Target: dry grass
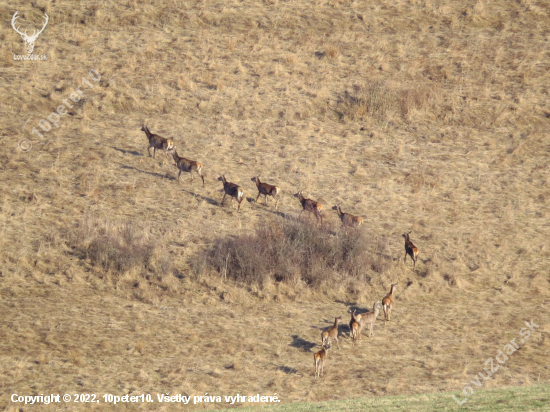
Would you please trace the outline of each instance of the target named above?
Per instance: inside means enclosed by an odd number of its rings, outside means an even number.
[[[48,61],[12,61],[24,48],[21,37],[9,28],[2,33],[1,94],[7,97],[0,108],[4,149],[0,154],[1,195],[0,200],[0,374],[9,377],[1,382],[0,406],[15,410],[7,394],[86,393],[278,394],[286,402],[459,390],[501,345],[516,336],[524,321],[532,318],[544,325],[485,387],[548,383],[549,313],[550,156],[548,134],[550,124],[549,75],[549,1],[376,2],[176,2],[146,0],[125,2],[0,2],[0,16],[7,25],[16,9],[30,28],[47,11],[51,21],[36,42],[34,54],[47,54]],[[193,275],[191,258],[213,247],[218,239],[251,236],[277,215],[297,216],[301,205],[290,195],[299,190],[323,204],[327,228],[339,226],[338,215],[329,213],[332,203],[365,219],[364,230],[369,238],[384,238],[388,264],[366,285],[342,282],[312,289],[305,284],[269,281],[244,286],[217,273]],[[353,305],[364,311],[387,293],[389,283],[400,282],[391,322],[384,328],[379,321],[373,338],[362,340],[353,365],[347,361],[352,347],[345,342],[327,358],[326,377],[314,383],[311,357],[323,328]],[[162,152],[155,160],[147,156],[147,140],[140,126],[149,120],[151,131],[173,139],[181,155],[203,163],[206,185],[175,180],[177,170]],[[103,75],[76,105],[41,139],[30,132],[79,86],[92,67]],[[259,174],[282,191],[278,212],[254,201],[257,191],[250,178]],[[240,214],[221,202],[220,172],[246,189]],[[420,250],[416,273],[403,264],[404,248],[401,234],[412,229],[411,239]],[[73,234],[86,219],[96,223],[95,230],[74,240]],[[16,148],[22,137],[32,139],[32,149],[24,154]],[[134,234],[127,240],[122,231],[129,224]],[[122,250],[130,250],[130,263],[124,262]]]

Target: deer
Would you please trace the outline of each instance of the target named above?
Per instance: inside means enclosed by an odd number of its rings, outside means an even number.
[[[419,253],[419,249],[410,241],[409,236],[411,232],[410,230],[409,232],[402,235],[405,239],[405,252],[404,263],[405,263],[407,255],[409,255],[413,261],[413,271],[415,270],[416,260],[417,262],[417,257]]]
[[[348,226],[349,227],[353,227],[357,228],[363,224],[363,220],[361,217],[352,215],[348,213],[342,212],[340,205],[336,205],[332,207],[332,210],[336,210],[338,215],[340,218],[342,222],[342,226],[344,227]]]
[[[336,340],[337,346],[339,349],[338,336],[338,326],[341,320],[341,317],[335,317],[334,325],[326,330],[322,333],[322,344],[329,343],[333,340]]]
[[[393,292],[394,292],[397,286],[397,283],[390,285],[390,291],[382,300],[382,307],[384,312],[385,318],[385,322],[390,320],[392,308],[393,308],[394,300]]]
[[[318,223],[320,219],[322,225],[322,218],[321,214],[322,206],[321,204],[311,199],[307,199],[303,196],[302,191],[297,192],[299,193],[294,194],[294,197],[297,197],[302,205],[303,210],[299,213],[301,217],[302,212],[307,211],[314,214]]]
[[[328,351],[331,347],[331,345],[329,341],[327,344],[323,344],[321,350],[314,354],[314,358],[315,378],[320,377],[323,373],[324,364]]]
[[[360,337],[361,331],[361,323],[357,321],[354,321],[350,322],[350,336],[354,343],[355,343],[358,338]]]
[[[242,201],[244,197],[244,193],[242,188],[235,183],[227,182],[225,175],[221,175],[217,180],[222,181],[224,188],[224,195],[221,204],[223,205],[226,195],[231,196],[231,202],[233,206],[233,198],[237,199],[238,205],[238,213],[240,210],[240,206]]]
[[[18,10],[13,16],[11,23],[13,28],[17,33],[21,35],[26,44],[27,53],[30,54],[32,53],[35,45],[35,43],[38,37],[43,31],[48,23],[49,19],[48,15],[45,12],[45,21],[41,30],[37,31],[35,28],[33,35],[29,36],[27,34],[27,30],[23,33],[19,31],[19,26],[16,27],[16,21],[18,17]]]
[[[191,183],[194,179],[194,171],[201,177],[204,187],[204,178],[202,174],[202,164],[196,161],[194,161],[181,157],[177,153],[176,146],[174,146],[166,151],[172,155],[175,162],[175,166],[179,169],[178,180],[179,182],[182,172],[191,172]]]
[[[351,318],[349,324],[350,333],[350,337],[352,337],[353,324],[356,323],[358,323],[361,319],[362,315],[360,314],[356,315],[356,309],[355,309],[352,311],[351,309],[347,312],[351,314]]]
[[[269,195],[273,197],[276,201],[275,206],[275,210],[277,207],[280,196],[279,197],[280,188],[276,186],[261,182],[258,175],[252,178],[251,180],[256,183],[257,188],[259,192],[255,202],[257,202],[259,197],[263,194],[265,197],[265,202],[267,207],[267,196]]]
[[[376,301],[373,306],[373,311],[368,313],[363,314],[360,320],[359,334],[359,336],[363,327],[363,326],[368,325],[369,327],[369,337],[373,335],[373,326],[379,314],[380,310],[381,308],[382,310],[382,305],[377,301]]]
[[[151,156],[150,152],[150,148],[154,148],[153,156],[151,157],[155,158],[156,153],[156,149],[163,150],[167,156],[168,154],[168,150],[171,150],[174,146],[174,142],[170,139],[164,138],[156,134],[151,133],[147,125],[142,126],[141,131],[144,131],[149,141],[149,145],[148,149],[149,156]]]

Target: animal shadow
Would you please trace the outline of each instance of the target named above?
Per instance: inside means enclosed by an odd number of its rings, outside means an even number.
[[[153,172],[147,172],[131,166],[123,165],[122,163],[121,167],[124,169],[133,170],[137,171],[141,173],[160,178],[172,180],[177,180],[172,176],[171,176],[167,173],[164,175],[159,173]]]
[[[303,351],[311,352],[311,349],[317,346],[317,344],[306,340],[301,338],[297,335],[292,335],[293,340],[290,344],[290,346],[301,349],[305,350]]]
[[[282,365],[279,366],[278,365],[276,369],[283,372],[287,374],[293,374],[297,373],[297,369]]]
[[[212,205],[218,205],[222,202],[217,202],[217,201],[211,198],[197,194],[195,192],[184,189],[182,189],[182,191],[195,197],[207,202],[208,203]]]
[[[136,156],[145,156],[141,153],[136,151],[132,151],[116,148],[118,147],[112,147],[112,149],[113,149],[120,152],[124,154],[130,154]]]

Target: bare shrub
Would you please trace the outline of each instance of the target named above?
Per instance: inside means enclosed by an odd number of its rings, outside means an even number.
[[[90,260],[93,265],[104,269],[122,273],[131,269],[136,268],[158,273],[161,277],[171,271],[171,263],[166,254],[157,247],[157,243],[151,238],[149,233],[141,226],[132,222],[112,222],[100,219],[83,218],[68,238],[71,246],[84,254],[86,258]]]
[[[221,275],[249,284],[260,284],[267,280],[290,282],[302,281],[314,288],[324,284],[347,278],[369,282],[373,274],[381,273],[389,267],[389,261],[379,251],[385,247],[385,240],[376,240],[369,238],[363,230],[349,230],[336,233],[327,228],[292,219],[277,219],[261,226],[252,234],[217,240],[210,249],[194,257],[191,265],[198,274],[211,267]]]

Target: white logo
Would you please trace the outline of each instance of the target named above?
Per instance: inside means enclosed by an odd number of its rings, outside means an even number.
[[[14,14],[11,22],[14,29],[17,33],[21,35],[23,39],[26,43],[27,52],[30,56],[34,48],[35,42],[46,26],[49,20],[48,15],[44,13],[46,19],[43,26],[41,30],[39,31],[34,30],[33,36],[28,36],[25,29],[25,33],[21,33],[18,29],[15,24],[17,17],[18,12],[17,10],[15,14]]]

